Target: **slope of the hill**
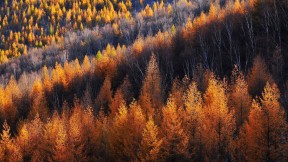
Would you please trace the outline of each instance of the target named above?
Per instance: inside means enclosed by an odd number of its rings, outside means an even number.
[[[28,49],[33,47],[40,48],[49,45],[53,42],[59,43],[63,42],[64,36],[68,31],[72,31],[83,30],[84,28],[88,28],[92,29],[97,26],[103,27],[106,24],[111,24],[115,30],[118,30],[119,22],[125,19],[133,21],[133,13],[144,10],[142,17],[150,17],[160,4],[164,5],[163,1],[135,1],[127,0],[122,1],[108,0],[63,0],[59,1],[43,0],[4,0],[0,4],[0,34],[1,38],[0,43],[0,64],[9,61],[9,59],[21,56],[27,54]],[[157,2],[158,6],[155,4],[154,7],[145,5],[152,4],[152,5]]]
[[[197,11],[197,3],[193,1],[193,3],[185,0],[181,0],[174,4],[165,3],[161,2],[146,1],[141,5],[143,9],[133,10],[130,17],[116,17],[117,20],[112,22],[100,23],[96,22],[90,27],[85,26],[84,30],[70,29],[69,25],[71,21],[61,24],[63,27],[62,33],[56,31],[59,38],[58,40],[56,36],[49,34],[49,29],[43,29],[46,33],[40,33],[33,29],[32,33],[41,34],[41,37],[34,36],[32,37],[38,40],[34,40],[39,43],[40,39],[44,39],[49,38],[47,45],[34,48],[35,46],[26,41],[18,41],[19,36],[13,36],[18,31],[12,27],[8,27],[1,31],[10,31],[10,35],[6,32],[2,37],[4,38],[2,44],[2,59],[6,60],[0,66],[1,74],[8,78],[12,74],[18,78],[24,71],[26,72],[37,71],[45,65],[49,67],[54,66],[56,61],[63,64],[65,60],[69,61],[75,59],[76,57],[81,60],[83,59],[84,55],[95,55],[99,50],[103,50],[109,44],[115,46],[119,44],[128,46],[134,42],[137,37],[145,37],[148,35],[154,35],[159,31],[165,31],[169,29],[173,26],[182,26],[186,21],[188,17],[193,18],[194,13]],[[17,58],[7,53],[19,50],[17,42],[25,46],[25,55],[18,54]],[[47,25],[51,20],[47,17],[42,17],[45,28]],[[25,32],[18,33],[24,35],[19,38],[27,39]],[[84,16],[89,9],[84,8],[83,12]],[[53,4],[48,3],[46,7],[51,7]],[[11,49],[11,45],[15,46],[15,50]],[[94,14],[101,14],[102,9],[98,12]],[[39,25],[34,24],[32,27],[38,27]],[[36,5],[41,8],[41,3]],[[34,21],[36,24],[42,21]],[[63,18],[67,17],[67,15],[63,15]],[[9,60],[5,58],[11,56]],[[64,3],[68,3],[71,1],[67,1]],[[85,24],[85,20],[81,21]],[[21,25],[25,28],[26,25]],[[145,4],[149,3],[151,6]],[[11,38],[5,39],[9,36]],[[49,9],[47,12],[51,12]],[[79,6],[82,10],[81,5]]]
[[[288,145],[287,102],[287,60],[288,46],[287,42],[288,28],[288,2],[284,0],[253,0],[241,1],[237,0],[222,4],[214,3],[209,5],[209,10],[204,10],[195,17],[184,17],[194,12],[193,6],[172,11],[172,22],[179,22],[175,25],[164,20],[159,22],[158,12],[153,12],[152,16],[145,18],[144,32],[147,26],[154,26],[159,23],[163,30],[151,32],[131,39],[123,45],[114,37],[108,38],[118,45],[107,42],[99,48],[94,47],[98,43],[105,42],[105,25],[102,30],[79,32],[79,36],[70,40],[70,44],[50,46],[34,55],[42,57],[33,61],[38,67],[31,70],[27,70],[17,67],[21,75],[2,81],[3,85],[0,89],[0,121],[3,125],[0,142],[0,161],[84,161],[287,161]],[[48,67],[38,61],[46,59],[50,54],[54,57],[59,50],[63,52],[50,63]],[[25,59],[6,64],[6,69],[23,64]],[[14,71],[3,70],[3,79]],[[183,4],[188,5],[190,1],[182,0]],[[149,8],[141,13],[150,14]],[[54,49],[55,55],[46,52]],[[164,12],[170,8],[165,5]],[[28,60],[34,56],[29,54]],[[137,26],[133,31],[138,31]]]

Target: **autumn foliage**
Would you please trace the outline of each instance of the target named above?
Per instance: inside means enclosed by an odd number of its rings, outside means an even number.
[[[156,56],[152,55],[148,64],[139,99],[128,100],[124,96],[125,86],[119,86],[113,95],[112,83],[109,77],[105,78],[97,96],[92,105],[84,104],[81,100],[74,97],[74,102],[71,108],[67,103],[63,103],[60,111],[49,111],[45,96],[50,88],[37,78],[33,85],[30,95],[34,95],[28,119],[18,124],[18,130],[13,132],[5,120],[4,122],[1,137],[1,159],[10,161],[23,160],[42,161],[46,159],[57,161],[96,161],[100,160],[141,161],[165,161],[202,160],[206,161],[216,160],[223,161],[228,159],[254,161],[261,160],[286,161],[288,128],[285,113],[279,101],[280,93],[276,84],[266,83],[261,96],[252,99],[249,92],[247,82],[243,74],[235,67],[231,81],[219,78],[210,72],[207,82],[207,87],[204,93],[198,90],[197,82],[191,80],[186,76],[183,81],[175,80],[172,86],[172,91],[165,102],[164,97],[160,90],[161,79]],[[62,85],[64,89],[69,87],[70,81],[66,79],[65,71],[60,65],[56,65],[55,70],[63,71],[62,76],[51,76],[51,84]],[[12,88],[17,88],[17,82],[13,81],[8,85]],[[16,119],[8,118],[11,124]],[[82,71],[71,75],[79,75]],[[176,86],[180,91],[175,91]],[[19,93],[18,97],[24,94]],[[56,93],[54,87],[52,91]]]
[[[39,71],[11,77],[7,80],[3,79],[0,88],[0,161],[147,161],[288,161],[287,87],[283,84],[286,80],[281,71],[282,66],[274,63],[282,57],[281,50],[274,52],[273,61],[268,61],[267,55],[255,54],[260,51],[269,51],[268,47],[257,51],[254,46],[256,41],[251,34],[250,10],[263,7],[259,2],[238,0],[222,5],[213,2],[208,6],[201,3],[199,15],[194,18],[187,18],[186,24],[162,31],[157,31],[156,35],[139,36],[135,42],[127,45],[119,44],[115,46],[109,43],[92,55],[84,55],[71,61],[61,58],[51,66],[40,67]],[[0,3],[9,7],[2,7],[0,17],[0,32],[11,27],[11,39],[4,35],[0,52],[0,62],[4,62],[16,55],[24,55],[26,46],[37,47],[56,41],[60,43],[66,30],[81,30],[92,27],[96,24],[112,24],[114,32],[121,34],[124,30],[118,29],[118,21],[132,18],[130,14],[136,4],[130,0],[119,1],[115,0],[86,0],[73,2],[73,0],[45,1],[28,0],[22,1],[15,0],[10,2],[4,1]],[[142,7],[138,14],[144,19],[150,21],[154,20],[158,21],[157,16],[165,11],[169,15],[173,12],[181,15],[180,9],[174,11],[175,6],[181,6],[184,11],[186,6],[193,6],[192,1],[180,0],[172,4],[160,1],[150,5],[142,6],[144,2],[140,0],[138,5]],[[233,39],[237,33],[231,30],[239,26],[244,31],[250,32],[243,34],[252,39],[246,40],[244,55],[237,39]],[[17,47],[24,46],[20,53],[10,49],[10,42],[17,42]],[[26,24],[21,33],[15,32],[17,24]],[[35,23],[47,18],[52,24],[46,25]],[[232,16],[239,18],[234,24],[228,19]],[[18,8],[27,8],[27,11],[15,13]],[[18,22],[18,17],[24,18]]]

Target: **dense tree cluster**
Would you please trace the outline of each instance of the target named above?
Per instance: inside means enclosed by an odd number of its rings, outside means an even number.
[[[115,35],[120,35],[123,31],[119,27],[120,22],[124,19],[129,22],[133,22],[132,11],[135,9],[139,10],[140,16],[145,18],[154,17],[154,12],[158,12],[158,10],[163,10],[163,12],[171,12],[172,6],[170,5],[166,7],[162,1],[153,4],[153,8],[149,6],[148,2],[126,0],[122,1],[114,0],[80,0],[82,1],[68,0],[53,1],[47,0],[5,0],[0,3],[1,10],[0,19],[0,30],[1,36],[0,49],[0,64],[9,61],[9,58],[17,57],[28,54],[28,48],[35,47],[40,48],[49,45],[53,42],[59,43],[63,43],[65,33],[72,31],[82,30],[87,27],[91,29],[97,26],[102,26],[106,24],[111,24]]]
[[[107,74],[97,96],[93,97],[92,90],[88,88],[79,100],[76,95],[70,102],[63,101],[58,110],[49,109],[49,105],[52,100],[59,104],[65,94],[69,93],[75,85],[82,86],[76,81],[89,83],[89,81],[83,81],[87,75],[92,75],[93,69],[87,57],[81,66],[77,60],[70,64],[65,64],[64,68],[58,64],[53,68],[51,78],[46,68],[43,69],[43,79],[36,79],[28,94],[24,94],[15,80],[11,79],[5,90],[1,90],[2,96],[7,98],[1,98],[1,117],[4,121],[1,137],[0,159],[4,161],[42,161],[46,159],[57,161],[105,161],[109,160],[132,161],[209,161],[213,160],[222,161],[228,160],[243,161],[287,161],[288,127],[285,112],[279,101],[280,93],[277,84],[266,82],[260,96],[252,98],[248,88],[256,88],[248,82],[236,65],[230,80],[220,79],[211,72],[206,71],[207,77],[202,81],[207,83],[205,90],[201,92],[198,87],[202,83],[194,78],[185,77],[181,80],[175,78],[167,99],[161,88],[161,75],[158,65],[156,56],[152,55],[146,69],[139,99],[133,99],[133,87],[130,82],[129,78],[123,78],[123,83],[114,88],[111,76]],[[26,120],[18,122],[16,131],[12,131],[8,123],[13,124],[19,115],[16,104],[21,98],[27,100],[30,96],[30,104],[26,106],[28,113]],[[68,68],[72,66],[76,67],[74,71]],[[254,65],[251,71],[255,70],[258,65]],[[256,57],[254,64],[259,63]],[[95,70],[96,76],[99,71]]]
[[[49,33],[49,25],[45,25],[51,21],[46,19],[49,15],[43,15],[43,21],[35,21],[31,28],[38,27],[40,22],[45,31],[41,34],[31,29],[35,39],[33,42],[41,41],[42,46],[37,46],[26,41],[18,42],[26,50],[23,50],[17,47],[18,55],[20,57],[15,57],[15,50],[11,50],[11,44],[17,42],[11,36],[11,40],[5,39],[5,42],[1,44],[9,44],[0,48],[2,51],[2,64],[0,64],[0,69],[2,76],[4,73],[6,80],[12,74],[17,78],[24,72],[37,71],[45,65],[49,67],[54,66],[56,62],[64,64],[65,60],[71,61],[77,58],[82,61],[85,55],[95,55],[99,50],[103,50],[109,44],[116,47],[119,44],[127,46],[131,44],[138,38],[142,39],[148,36],[152,36],[156,34],[160,31],[166,31],[173,27],[175,31],[177,26],[182,26],[186,21],[188,17],[193,18],[198,9],[197,6],[197,2],[184,0],[174,1],[178,3],[169,4],[170,1],[161,1],[145,0],[142,5],[138,5],[138,1],[133,1],[133,9],[128,10],[130,16],[128,18],[116,16],[115,20],[108,22],[96,22],[90,27],[86,25],[83,19],[84,29],[74,29],[71,23],[65,23],[65,19],[63,23],[59,23],[62,30],[55,28],[56,32],[52,34]],[[17,30],[12,27],[2,31],[6,39],[9,35],[6,31],[16,32]],[[58,1],[49,2],[46,7],[49,7]],[[148,7],[151,12],[149,16],[145,15]],[[80,10],[86,14],[86,8],[81,8],[80,4]],[[119,9],[116,4],[114,7],[115,11]],[[101,9],[101,5],[95,5],[100,7],[97,13]],[[105,8],[106,4],[105,2],[103,7]],[[116,13],[122,13],[121,10]],[[23,34],[19,30],[19,34]],[[23,39],[26,38],[24,34]],[[96,7],[92,5],[91,7]]]
[[[193,1],[180,0],[170,4],[158,2],[153,5],[142,5],[143,1],[139,1],[140,10],[136,19],[132,16],[133,22],[125,27],[142,24],[131,31],[141,30],[149,25],[162,24],[161,30],[142,36],[135,34],[131,39],[128,31],[123,35],[128,41],[124,43],[106,41],[105,32],[108,25],[96,30],[84,30],[72,39],[65,37],[64,44],[57,44],[39,49],[32,55],[27,56],[32,62],[22,59],[9,61],[2,70],[4,74],[1,79],[0,94],[0,122],[3,126],[0,135],[0,161],[149,161],[288,161],[288,147],[287,101],[287,63],[287,42],[288,28],[287,15],[288,3],[284,0],[237,0],[224,3],[199,3],[198,17],[190,17],[186,7],[193,9]],[[40,4],[47,7],[51,4],[64,3],[60,7],[72,6],[69,0],[51,1],[45,5],[45,1],[31,1],[32,4]],[[85,13],[92,1],[87,1],[87,5],[76,1],[75,5]],[[165,11],[173,21],[158,21],[163,16]],[[98,7],[105,7],[106,1],[95,6],[98,15]],[[26,70],[21,67],[27,64],[33,68]],[[118,0],[110,3],[117,9]],[[111,29],[117,29],[113,23],[117,18],[110,25]],[[48,57],[53,58],[52,62],[46,62]],[[171,24],[164,29],[164,23]],[[94,22],[104,24],[109,22]],[[20,72],[15,72],[20,66]],[[61,51],[61,55],[54,54]],[[102,48],[93,47],[98,45]],[[19,74],[14,76],[8,74]]]

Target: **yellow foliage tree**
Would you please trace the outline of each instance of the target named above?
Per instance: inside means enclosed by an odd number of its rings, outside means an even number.
[[[159,114],[159,110],[158,111],[157,108],[159,109],[161,107],[161,81],[159,68],[156,60],[156,56],[153,54],[151,57],[147,67],[146,74],[146,76],[143,82],[143,85],[141,91],[140,100],[140,104],[143,109],[144,113],[148,119],[149,116],[157,115],[158,112]],[[156,112],[155,111],[156,108]]]
[[[203,129],[205,136],[203,136],[204,140],[203,140],[206,153],[205,158],[208,160],[216,159],[220,161],[225,159],[225,158],[229,152],[229,149],[231,144],[231,140],[233,137],[236,127],[235,122],[234,115],[233,111],[230,111],[227,104],[227,94],[224,83],[216,79],[214,75],[211,75],[209,80],[208,87],[204,95],[204,100],[205,102],[203,110],[204,112],[204,122]]]
[[[53,153],[53,160],[58,161],[73,161],[75,160],[71,151],[68,138],[67,127],[64,122],[65,121],[59,121],[58,125],[58,129],[56,135],[55,143]]]
[[[47,105],[46,100],[44,93],[43,87],[42,87],[43,85],[40,79],[36,79],[32,87],[32,93],[31,95],[33,99],[32,104],[32,110],[30,112],[30,116],[33,117],[37,115],[35,114],[39,114],[41,119],[44,120],[46,120],[48,116],[48,112],[49,113]]]
[[[15,141],[11,139],[10,128],[5,119],[3,126],[3,130],[2,130],[0,143],[1,149],[0,159],[3,161],[22,161],[22,155],[20,151],[18,146],[13,142]]]
[[[149,119],[147,122],[142,134],[142,138],[140,148],[139,155],[138,155],[140,160],[143,161],[156,161],[160,159],[160,151],[163,140],[159,138],[159,129],[157,125],[156,126],[152,117],[149,117]]]
[[[260,104],[254,101],[251,112],[249,116],[248,121],[245,125],[245,134],[247,141],[248,149],[246,153],[246,157],[248,161],[260,161],[264,160],[271,161],[286,161],[288,157],[282,156],[287,153],[287,148],[284,147],[288,142],[287,138],[288,126],[287,124],[284,110],[282,109],[278,100],[280,96],[279,90],[275,84],[271,85],[267,83],[262,94],[263,98],[260,99]]]
[[[228,104],[229,102],[230,109],[234,110],[235,114],[237,130],[239,130],[242,125],[246,120],[249,114],[250,109],[252,102],[252,98],[249,93],[248,90],[248,86],[243,75],[238,69],[236,65],[234,69],[232,72],[231,95],[230,93],[229,100]]]
[[[196,82],[192,82],[189,86],[189,88],[184,96],[184,100],[185,110],[182,111],[180,115],[182,116],[183,126],[185,131],[189,136],[189,150],[193,160],[200,160],[204,157],[200,157],[203,155],[203,151],[202,147],[203,143],[202,144],[204,134],[203,133],[204,114],[203,113],[203,102],[202,98],[201,93],[202,92],[198,91]]]
[[[163,119],[161,127],[161,134],[163,138],[162,153],[161,155],[165,161],[179,161],[187,159],[189,157],[188,150],[188,143],[189,137],[184,130],[179,114],[178,107],[177,109],[175,101],[174,96],[170,95],[167,102],[166,106],[164,107],[162,111],[163,115]]]
[[[121,89],[119,89],[121,88],[117,89],[115,94],[112,100],[110,106],[109,104],[110,109],[110,113],[109,117],[113,119],[118,112],[119,107],[121,104],[125,104],[125,102],[123,94]]]
[[[86,140],[87,138],[86,134],[82,134],[86,132],[82,131],[84,130],[82,122],[81,122],[83,118],[82,111],[80,105],[76,103],[71,116],[69,119],[69,129],[68,133],[69,143],[71,148],[71,152],[73,155],[75,160],[78,161],[83,161],[87,160],[87,157],[85,155],[85,150],[84,148],[88,141]]]

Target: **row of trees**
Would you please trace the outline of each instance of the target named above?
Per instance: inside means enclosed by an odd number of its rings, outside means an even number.
[[[43,68],[37,73],[24,74],[19,77],[18,85],[13,77],[7,81],[3,79],[2,83],[6,85],[0,91],[2,97],[1,102],[2,107],[1,112],[2,119],[7,119],[14,129],[19,116],[26,118],[30,112],[32,106],[34,102],[39,102],[35,105],[42,104],[42,98],[47,99],[47,114],[45,110],[44,115],[40,114],[41,117],[52,112],[55,109],[60,110],[65,99],[71,106],[75,93],[78,98],[82,98],[84,91],[89,91],[87,99],[94,101],[98,95],[103,82],[109,85],[103,78],[109,77],[112,82],[112,86],[113,92],[122,83],[123,77],[130,81],[133,88],[130,92],[132,93],[131,98],[138,98],[143,80],[145,77],[145,70],[152,52],[156,53],[162,78],[161,83],[161,91],[164,92],[163,97],[167,98],[172,85],[173,80],[177,77],[183,78],[185,74],[190,78],[196,78],[199,90],[204,93],[208,84],[202,81],[207,79],[205,71],[209,66],[214,72],[214,68],[202,62],[205,58],[204,56],[196,53],[191,54],[187,50],[193,48],[192,53],[195,49],[195,45],[186,47],[179,44],[184,34],[184,43],[191,44],[188,38],[193,40],[201,28],[200,27],[194,32],[194,28],[198,26],[202,19],[206,19],[206,15],[203,12],[200,17],[195,19],[193,23],[188,21],[185,29],[178,31],[173,27],[169,30],[165,32],[159,32],[154,36],[149,36],[145,39],[139,38],[129,47],[118,45],[116,48],[109,44],[102,51],[98,51],[95,57],[90,58],[84,57],[82,66],[77,59],[69,63],[67,61],[63,63],[56,63],[53,68]],[[275,73],[274,69],[283,74],[283,68],[279,62],[276,66],[265,60],[260,57],[256,57],[253,64],[246,60],[240,64],[246,63],[253,67],[250,71],[246,71],[249,88],[249,92],[253,97],[261,95],[263,89],[267,82],[273,85],[275,79],[278,85],[285,91],[285,77],[281,78]],[[42,85],[40,93],[31,93],[34,84]],[[97,113],[102,105],[92,104]],[[217,64],[209,63],[222,67],[226,63],[232,64],[228,61]],[[205,22],[208,26],[212,21],[210,12],[208,13],[209,23]],[[226,58],[225,51],[221,48],[222,53],[219,56]],[[283,93],[281,100],[285,105],[285,93]],[[195,34],[188,37],[185,36],[189,31]],[[235,3],[233,8],[238,8],[240,12],[239,4]],[[224,74],[230,74],[229,67]],[[180,46],[184,48],[179,53],[178,49]],[[211,13],[213,13],[213,5],[210,6]],[[200,62],[203,66],[195,66]],[[273,75],[268,74],[271,69]],[[277,53],[281,56],[281,51]],[[33,62],[31,66],[36,66]],[[34,101],[34,97],[39,99]],[[217,74],[221,74],[224,75],[218,71]],[[243,2],[241,6],[245,6]],[[29,82],[27,78],[31,78]],[[38,112],[36,111],[32,116]],[[266,63],[269,63],[267,67]],[[238,65],[238,68],[242,67]]]
[[[234,64],[236,64],[247,73],[252,64],[252,58],[261,53],[264,58],[272,61],[267,61],[269,68],[273,74],[274,79],[282,84],[285,80],[284,70],[287,68],[283,61],[286,57],[286,52],[285,39],[279,39],[279,35],[285,38],[287,27],[286,19],[285,19],[287,4],[285,1],[279,0],[275,1],[275,7],[268,10],[267,6],[271,6],[271,2],[261,1],[235,1],[235,3],[228,1],[226,5],[216,3],[212,3],[206,12],[199,13],[199,17],[193,18],[196,9],[195,5],[189,1],[178,1],[172,5],[173,9],[171,14],[164,14],[168,8],[156,2],[153,8],[154,14],[153,18],[144,18],[138,13],[133,22],[126,19],[121,21],[116,25],[106,25],[102,27],[91,30],[86,29],[82,32],[68,34],[63,44],[59,43],[36,50],[28,50],[29,55],[10,61],[6,64],[1,65],[0,69],[3,76],[6,80],[12,73],[18,78],[24,72],[37,71],[45,65],[49,67],[54,66],[56,62],[63,64],[67,59],[70,61],[78,58],[81,63],[85,55],[96,55],[99,50],[103,50],[109,44],[116,47],[119,43],[127,46],[127,55],[133,55],[134,50],[130,51],[129,48],[133,48],[137,45],[143,51],[158,53],[164,52],[151,45],[149,39],[158,33],[162,33],[173,31],[168,41],[173,43],[173,45],[165,47],[165,53],[174,58],[173,69],[183,77],[185,74],[192,75],[197,64],[200,63],[206,68],[213,69],[213,71],[220,75],[225,75],[233,69]],[[185,62],[185,71],[179,70],[183,67],[178,67],[181,62]],[[277,19],[271,16],[279,18],[280,25],[275,25],[277,22],[269,23]],[[265,12],[271,19],[265,20]],[[275,29],[279,26],[279,30]]]
[[[117,28],[120,19],[133,19],[131,13],[133,7],[132,0],[119,1],[115,0],[111,1],[105,0],[94,0],[76,1],[72,0],[50,1],[46,0],[42,1],[28,0],[17,0],[9,1],[7,0],[0,4],[1,9],[0,20],[0,30],[1,34],[0,45],[0,64],[9,61],[9,58],[12,58],[27,54],[27,49],[33,47],[41,48],[46,45],[49,45],[53,42],[63,42],[65,33],[71,30],[75,31],[78,30],[82,30],[85,28],[92,28],[97,25],[102,26],[110,23]],[[139,2],[137,1],[133,3],[138,4]]]
[[[83,52],[90,48],[80,50],[79,55],[83,55],[83,62],[76,59],[70,62],[62,60],[51,68],[44,67],[40,72],[21,75],[20,80],[12,78],[0,88],[0,118],[3,125],[1,137],[1,161],[15,161],[30,160],[41,161],[41,159],[76,161],[94,160],[149,161],[157,160],[170,161],[190,160],[197,161],[229,161],[287,161],[287,118],[285,114],[287,90],[285,88],[285,62],[276,62],[286,57],[286,40],[282,38],[278,41],[278,34],[284,35],[287,28],[285,17],[279,17],[280,28],[278,32],[270,22],[268,28],[273,34],[263,37],[262,26],[265,21],[257,16],[278,11],[285,14],[286,1],[276,0],[276,9],[265,11],[262,7],[267,5],[264,1],[252,3],[257,8],[248,13],[249,4],[238,1],[227,7],[220,8],[211,4],[209,13],[202,13],[199,18],[189,21],[184,29],[172,26],[169,30],[144,38],[140,37],[130,46],[114,46],[109,44],[102,50],[89,59]],[[274,42],[263,48],[259,41],[265,38]],[[78,44],[85,47],[90,45],[81,40]],[[244,30],[243,35],[236,31],[240,27]],[[73,44],[64,52],[79,51],[70,48]],[[275,42],[281,42],[281,46],[275,48]],[[254,57],[260,50],[263,55]],[[268,49],[274,53],[272,59]]]
[[[185,0],[176,0],[172,3],[161,0],[157,1],[150,0],[148,1],[133,1],[129,0],[121,1],[116,0],[110,1],[98,0],[76,1],[72,0],[58,1],[32,1],[15,0],[11,1],[3,1],[0,5],[1,9],[0,20],[0,30],[1,34],[0,45],[0,63],[7,63],[13,58],[29,54],[29,49],[34,48],[40,48],[51,45],[54,41],[59,44],[64,42],[67,32],[83,31],[85,29],[93,29],[96,27],[102,27],[106,25],[111,26],[112,30],[109,34],[122,39],[116,40],[110,40],[110,43],[118,43],[125,44],[132,43],[136,36],[140,36],[158,32],[158,30],[165,30],[174,24],[181,25],[185,22],[188,17],[192,18],[194,13],[197,8],[197,2]],[[135,13],[131,11],[136,10]]]
[[[279,103],[280,93],[276,85],[267,82],[260,97],[252,98],[249,92],[249,87],[243,74],[235,67],[230,81],[218,79],[212,72],[206,72],[204,82],[199,82],[196,77],[191,80],[186,77],[181,80],[175,78],[167,99],[163,95],[160,73],[155,55],[152,55],[147,67],[146,73],[138,99],[133,99],[130,82],[126,78],[124,83],[113,91],[109,76],[106,77],[94,102],[87,91],[82,99],[75,98],[71,109],[68,102],[64,102],[60,111],[53,111],[49,114],[44,115],[45,105],[48,101],[44,98],[39,99],[37,96],[45,95],[45,88],[41,89],[42,84],[48,84],[45,79],[43,83],[39,80],[35,81],[32,92],[35,96],[32,100],[38,100],[36,108],[29,111],[36,113],[24,121],[18,122],[17,131],[11,130],[8,124],[4,121],[1,137],[0,161],[25,161],[29,160],[36,161],[52,160],[57,161],[105,161],[109,160],[132,161],[209,161],[213,160],[222,161],[228,160],[239,161],[287,161],[288,129],[285,112]],[[205,90],[200,92],[200,87],[204,85]]]
[[[64,64],[65,60],[71,61],[77,58],[82,61],[85,55],[95,55],[100,50],[104,50],[109,43],[115,47],[119,44],[129,46],[138,38],[143,39],[148,36],[153,36],[160,31],[166,31],[172,28],[176,29],[177,26],[182,26],[188,17],[193,17],[193,14],[197,8],[197,4],[184,0],[176,2],[174,6],[167,4],[167,5],[162,2],[155,2],[154,5],[151,1],[145,1],[145,3],[153,4],[153,5],[133,14],[133,18],[121,18],[121,21],[116,20],[111,23],[98,24],[92,28],[86,27],[83,31],[66,30],[67,26],[63,26],[63,33],[58,32],[58,36],[49,34],[47,29],[39,37],[51,37],[46,42],[51,45],[45,45],[42,40],[41,46],[29,46],[27,43],[21,44],[18,39],[22,34],[22,32],[15,33],[13,29],[9,29],[10,33],[6,33],[4,44],[9,44],[9,46],[4,46],[10,49],[10,45],[14,44],[15,50],[2,50],[2,55],[0,56],[6,63],[0,65],[0,70],[5,79],[8,79],[12,73],[17,79],[23,72],[38,71],[45,65],[48,67],[54,66],[56,62]],[[14,56],[8,54],[14,51],[19,51],[21,45],[22,48],[17,56],[21,56],[21,57],[13,59]],[[149,10],[147,8],[153,13],[153,16],[145,16],[145,12]],[[32,27],[37,27],[37,25],[32,25]],[[33,38],[38,39],[38,35]],[[38,32],[32,32],[37,35]],[[65,36],[62,35],[66,32]]]

